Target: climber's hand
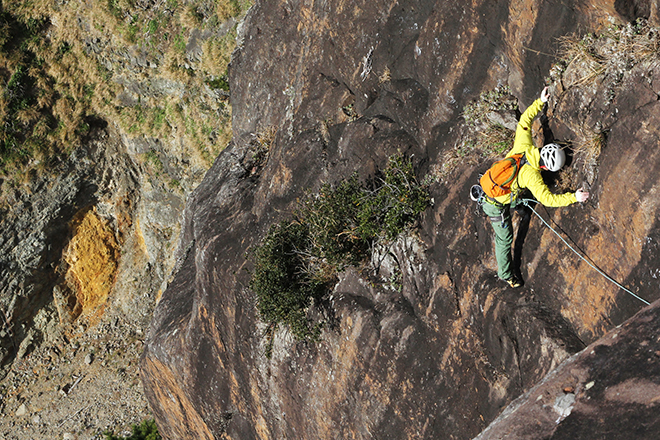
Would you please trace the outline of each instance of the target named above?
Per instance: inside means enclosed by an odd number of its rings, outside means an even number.
[[[549,100],[550,94],[548,87],[545,87],[541,93],[540,100],[545,103],[546,102]]]
[[[587,200],[589,197],[589,192],[582,189],[578,189],[575,194],[577,201],[581,203],[587,201]]]

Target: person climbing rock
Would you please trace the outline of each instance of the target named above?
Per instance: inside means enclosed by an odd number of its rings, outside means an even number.
[[[512,287],[520,287],[523,283],[514,272],[511,253],[513,237],[510,209],[519,205],[523,190],[528,189],[539,203],[551,207],[563,207],[578,202],[585,202],[589,197],[589,193],[581,189],[563,194],[552,194],[541,177],[541,170],[556,172],[562,168],[566,161],[566,156],[560,146],[554,143],[547,144],[539,150],[534,144],[531,131],[532,122],[549,98],[550,94],[547,87],[542,90],[540,98],[534,101],[522,115],[517,126],[513,146],[505,158],[512,163],[517,160],[516,168],[508,185],[504,195],[488,196],[496,192],[489,191],[488,172],[481,180],[481,185],[486,193],[483,199],[482,209],[489,218],[495,233],[495,251],[498,268],[498,276]],[[492,180],[492,186],[503,189]]]

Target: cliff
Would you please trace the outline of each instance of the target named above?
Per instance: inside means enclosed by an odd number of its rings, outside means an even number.
[[[657,113],[659,87],[655,49],[645,56],[622,44],[639,35],[654,47],[658,31],[639,25],[608,32],[608,26],[656,16],[655,5],[641,1],[622,7],[619,2],[476,2],[466,5],[426,1],[357,3],[302,1],[256,2],[242,24],[230,69],[233,139],[187,201],[174,274],[155,311],[143,357],[141,378],[161,432],[167,439],[338,438],[471,438],[478,435],[517,397],[530,390],[559,365],[638,312],[643,304],[590,268],[536,217],[516,219],[524,288],[512,291],[496,279],[491,227],[468,198],[469,189],[491,162],[487,155],[455,156],[470,134],[463,108],[484,92],[507,84],[524,111],[548,80],[554,92],[545,115],[534,128],[537,138],[554,138],[568,146],[572,159],[569,171],[550,183],[556,192],[586,185],[593,195],[588,204],[537,211],[602,270],[650,302],[658,298],[657,263],[659,255]],[[433,206],[425,211],[416,229],[387,247],[380,270],[349,268],[341,273],[327,297],[329,318],[318,343],[297,342],[284,327],[274,332],[272,357],[266,358],[267,328],[260,321],[249,285],[251,262],[244,254],[262,239],[271,225],[292,215],[297,200],[355,172],[365,178],[384,168],[388,157],[399,151],[411,157],[420,176],[429,179]],[[637,430],[637,438],[652,438],[654,399],[633,395],[657,379],[651,369],[620,378],[634,384],[622,410],[652,419]],[[619,362],[573,382],[575,401],[604,398],[602,376],[627,367]],[[590,422],[581,403],[557,425],[554,438],[572,438],[573,427]],[[589,43],[571,34],[585,29],[606,35]],[[584,381],[595,381],[591,394],[578,394]],[[617,417],[616,403],[609,403],[607,417]],[[648,339],[645,351],[657,349],[657,340]],[[653,320],[653,308],[639,319]],[[510,121],[514,114],[505,111],[499,116]],[[381,280],[400,279],[396,286]]]
[[[185,200],[231,137],[226,70],[235,42],[236,26],[250,4],[243,1],[67,1],[0,1],[0,165],[0,427],[0,437],[16,439],[55,438],[99,438],[105,429],[122,432],[151,415],[139,381],[138,360],[152,310],[171,273]]]

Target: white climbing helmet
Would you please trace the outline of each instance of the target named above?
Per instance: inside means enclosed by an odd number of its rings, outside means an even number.
[[[540,156],[547,170],[554,172],[559,171],[564,165],[566,161],[566,157],[564,152],[558,144],[554,143],[546,144],[540,151]]]

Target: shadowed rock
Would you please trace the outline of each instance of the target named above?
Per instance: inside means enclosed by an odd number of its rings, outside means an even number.
[[[657,414],[660,397],[660,305],[656,302],[619,327],[612,330],[600,339],[566,361],[529,391],[517,399],[481,434],[474,440],[482,440],[514,438],[519,440],[558,439],[656,439],[660,423]]]

